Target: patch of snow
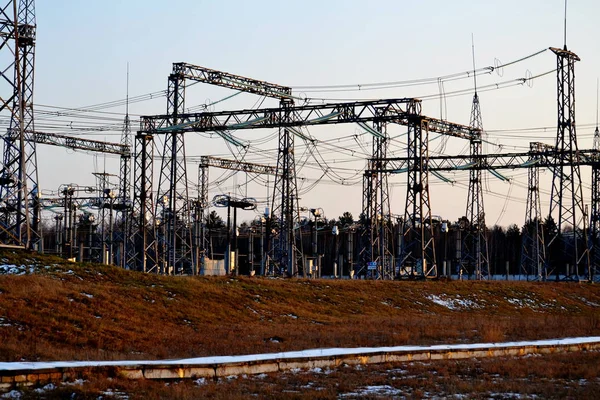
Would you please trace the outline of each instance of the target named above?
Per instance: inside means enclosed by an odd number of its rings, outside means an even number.
[[[439,295],[441,296],[434,295],[430,295],[426,297],[431,301],[441,306],[443,306],[451,310],[480,309],[481,305],[474,301],[469,299],[463,298],[459,295],[453,297],[446,295]]]
[[[268,375],[264,373],[263,373],[256,375],[256,378],[259,379],[264,379],[268,377]]]
[[[51,391],[56,389],[56,387],[53,383],[49,383],[41,388],[37,388],[33,391],[39,394],[42,394],[46,392]]]
[[[516,342],[459,344],[420,346],[404,346],[361,348],[330,348],[283,352],[234,356],[215,356],[183,359],[157,360],[85,361],[22,362],[0,362],[0,371],[13,371],[25,369],[32,370],[55,368],[66,368],[141,365],[145,366],[156,365],[210,365],[230,363],[241,363],[255,361],[264,361],[298,359],[307,359],[311,358],[380,353],[386,353],[438,351],[496,349],[507,349],[526,346],[530,347],[559,346],[579,344],[600,343],[600,337],[585,337]],[[421,365],[431,365],[421,362],[412,362]],[[355,369],[363,369],[358,364]]]
[[[294,319],[298,319],[298,316],[295,315],[290,313],[291,314],[287,314],[283,316],[288,317]]]
[[[355,397],[360,398],[368,396],[399,396],[403,393],[401,390],[388,385],[381,385],[377,386],[368,386],[357,389],[355,392],[340,394],[339,396],[340,398]]]
[[[126,400],[130,397],[124,392],[117,391],[112,389],[107,389],[106,391],[102,392],[102,395],[108,397],[122,400]],[[103,398],[104,397],[100,396],[99,400]]]
[[[194,384],[195,384],[199,386],[205,385],[207,382],[206,378],[200,378],[196,380],[195,379]]]
[[[598,304],[594,302],[590,301],[583,297],[579,299],[585,304],[592,307],[600,307],[600,304]]]
[[[77,379],[77,380],[70,382],[62,382],[62,385],[69,386],[82,386],[86,381],[82,379]]]
[[[2,398],[7,399],[18,399],[22,398],[23,394],[19,391],[17,390],[13,390],[11,391],[6,393],[2,395]]]
[[[84,292],[79,293],[84,296],[89,298],[93,298],[94,296],[91,294],[86,293]]]

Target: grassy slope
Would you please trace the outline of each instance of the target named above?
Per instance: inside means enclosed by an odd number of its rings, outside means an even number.
[[[589,335],[600,335],[600,289],[598,285],[566,283],[486,282],[420,282],[303,280],[297,279],[166,277],[136,273],[99,265],[67,263],[59,259],[5,251],[0,256],[9,263],[41,266],[38,273],[19,276],[0,275],[0,361],[79,359],[151,359],[282,351],[321,347],[342,347],[518,340]],[[452,310],[431,300],[432,296],[454,300],[459,310]]]

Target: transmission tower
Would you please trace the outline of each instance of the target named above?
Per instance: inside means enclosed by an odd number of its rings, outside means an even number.
[[[34,70],[36,31],[35,9],[34,0],[21,0],[5,2],[0,11],[1,48],[6,55],[7,64],[2,67],[0,74],[13,92],[2,95],[0,111],[7,109],[11,112],[9,129],[4,136],[3,168],[0,172],[0,241],[5,244],[17,245],[39,250],[40,238],[39,228],[40,212],[36,150],[35,142],[32,137],[34,129],[33,100]]]
[[[474,273],[476,279],[489,279],[490,275],[489,268],[484,206],[483,199],[482,176],[481,169],[470,169],[470,175],[466,211],[467,224],[464,229],[461,252],[461,270],[466,271],[469,276]],[[483,128],[480,105],[477,89],[477,85],[474,52],[474,44],[473,46],[473,74],[475,91],[473,99],[470,121],[470,126],[475,129],[479,130],[480,134],[470,139],[470,152],[471,160],[474,164],[481,163]]]
[[[408,180],[405,214],[402,223],[402,240],[400,262],[400,272],[405,274],[409,277],[437,277],[437,268],[435,254],[434,237],[428,180],[429,174],[427,169],[429,155],[428,146],[429,120],[421,115],[421,106],[419,102],[414,102],[408,105],[409,116],[408,121],[408,162],[407,166]]]
[[[376,262],[376,272],[373,276],[382,279],[393,279],[394,275],[392,262],[393,258],[389,245],[393,234],[390,208],[388,178],[388,174],[378,171],[384,168],[381,160],[386,158],[390,139],[386,129],[387,124],[380,119],[375,119],[373,123],[373,138],[372,159],[368,161],[367,170],[373,171],[363,175],[363,221],[365,225],[363,232],[363,251],[361,255],[363,266],[369,262]]]
[[[119,257],[118,263],[121,267],[129,269],[134,267],[127,265],[127,260],[132,258],[133,250],[128,242],[127,237],[131,235],[131,206],[130,202],[131,190],[131,153],[120,155],[120,177],[119,184],[118,203],[112,207],[117,211],[116,220],[120,226],[115,237],[115,242],[119,247],[118,251]],[[120,144],[127,147],[132,148],[131,131],[131,124],[129,114],[129,66],[127,72],[126,113],[124,119]]]
[[[600,267],[600,245],[599,241],[600,229],[600,158],[595,154],[592,170],[591,207],[589,236],[590,260],[591,264],[588,270],[588,278],[591,280],[597,279],[598,268]],[[596,126],[594,134],[593,149],[599,151],[600,149],[600,132],[598,126],[598,97],[597,99],[597,105]],[[597,94],[598,92],[598,82],[597,84]]]
[[[531,156],[529,162],[531,166],[528,170],[528,190],[525,219],[524,230],[522,237],[521,268],[524,273],[528,275],[534,275],[539,282],[546,279],[545,249],[540,197],[539,192],[539,169],[538,164],[541,160],[538,152],[544,151],[547,147],[541,143],[533,142],[530,145]]]
[[[187,174],[185,159],[185,151],[184,134],[177,132],[168,132],[165,139],[156,205],[156,218],[160,220],[162,225],[158,230],[160,238],[161,253],[167,268],[173,268],[175,274],[193,274],[195,270],[192,248],[191,213],[188,193]],[[180,73],[174,72],[169,77],[168,83],[167,112],[171,119],[170,124],[175,127],[180,121],[179,115],[183,113],[185,105],[185,79]]]
[[[136,271],[163,273],[163,264],[159,264],[156,236],[156,220],[154,216],[153,173],[154,140],[152,134],[138,133],[135,138],[134,186],[133,208],[131,232],[127,265],[135,266]]]
[[[294,276],[297,272],[298,259],[301,255],[296,246],[296,236],[294,230],[295,223],[299,221],[299,211],[294,149],[294,133],[284,125],[289,125],[292,120],[291,108],[294,104],[291,99],[280,99],[280,121],[283,126],[279,126],[279,141],[278,150],[277,173],[274,184],[274,189],[272,203],[272,218],[277,218],[279,223],[279,233],[274,239],[274,258],[280,269],[289,276]]]
[[[585,230],[585,212],[583,201],[575,120],[575,77],[574,70],[575,62],[581,60],[576,54],[568,50],[566,44],[563,49],[555,48],[549,48],[557,55],[557,99],[558,121],[551,196],[550,200],[549,217],[553,218],[557,225],[556,233],[546,242],[548,247],[555,243],[562,251],[562,259],[556,260],[559,264],[554,266],[557,280],[562,270],[566,280],[577,280],[580,272],[585,271],[590,264],[588,246]]]

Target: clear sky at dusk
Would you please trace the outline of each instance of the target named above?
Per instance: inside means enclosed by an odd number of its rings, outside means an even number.
[[[36,2],[37,31],[35,101],[37,130],[82,134],[98,140],[119,141],[125,107],[101,108],[101,113],[79,113],[75,116],[53,116],[48,113],[66,108],[81,108],[125,98],[126,87],[126,64],[130,67],[130,97],[165,90],[172,63],[181,61],[294,87],[294,91],[312,99],[346,99],[423,97],[423,114],[465,124],[469,122],[472,93],[447,97],[441,108],[438,84],[395,87],[379,90],[317,92],[297,87],[304,86],[391,82],[443,76],[472,69],[471,38],[473,34],[477,68],[513,61],[550,47],[563,47],[563,0],[455,1],[280,1],[117,0],[95,1],[56,0]],[[334,218],[349,210],[358,218],[361,208],[361,177],[366,152],[370,151],[371,137],[356,125],[313,128],[309,132],[321,142],[314,150],[296,138],[302,206],[323,208],[327,217]],[[527,151],[529,141],[554,142],[556,119],[556,77],[554,73],[534,80],[532,85],[515,85],[502,89],[480,91],[483,124],[489,136],[488,152]],[[568,5],[567,46],[582,58],[576,66],[577,125],[580,148],[591,148],[596,119],[597,78],[600,74],[600,45],[598,41],[600,2],[593,0],[571,0]],[[38,147],[40,185],[49,196],[62,183],[94,184],[93,172],[104,170],[118,175],[118,159],[97,157],[56,148]],[[508,184],[488,174],[485,196],[487,226],[524,222],[527,172],[523,169],[501,172],[512,180]],[[468,172],[444,174],[456,182],[453,186],[431,176],[432,214],[455,220],[465,213]],[[477,78],[481,88],[551,71],[557,66],[554,54],[548,51],[529,59]],[[242,150],[228,147],[218,136],[191,134],[186,137],[189,179],[193,184],[197,178],[197,156],[214,155],[231,158]],[[265,199],[268,193],[265,180],[211,170],[211,195],[229,192]],[[273,130],[235,131],[236,137],[251,144],[245,160],[275,165],[277,141]],[[224,98],[233,92],[198,84],[186,93],[187,108]],[[220,111],[274,105],[275,101],[242,94],[212,107]],[[155,99],[130,104],[134,132],[138,116],[165,113],[167,99],[158,95]],[[404,214],[406,175],[391,176],[392,214]],[[443,140],[436,138],[431,149],[450,155],[467,152],[468,144],[458,139]],[[404,127],[391,127],[391,155],[404,156]],[[472,88],[471,78],[444,82],[446,94]],[[547,213],[551,173],[542,173],[542,212]],[[590,169],[583,168],[584,196],[589,199]],[[519,128],[549,128],[522,132]],[[252,219],[250,212],[241,219]]]

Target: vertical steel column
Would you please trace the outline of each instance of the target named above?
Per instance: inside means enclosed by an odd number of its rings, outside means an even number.
[[[554,272],[558,280],[561,272],[567,280],[579,280],[579,273],[586,271],[590,264],[588,246],[585,230],[585,212],[582,192],[575,119],[575,85],[574,64],[581,59],[575,53],[568,51],[565,45],[564,49],[550,48],[557,55],[557,106],[558,114],[555,158],[553,164],[553,178],[549,212],[549,216],[553,218],[557,225],[557,233],[548,240],[547,247],[559,240],[563,256]],[[572,234],[564,231],[566,227]]]
[[[373,261],[375,253],[373,247],[374,242],[373,221],[375,214],[375,207],[376,197],[373,189],[374,183],[377,179],[376,167],[378,164],[377,160],[369,159],[367,163],[366,171],[363,175],[362,213],[360,217],[361,226],[360,237],[360,250],[359,255],[360,269],[366,269],[368,263]],[[376,138],[373,138],[373,148],[375,148],[375,142]]]
[[[35,46],[36,34],[35,7],[33,0],[20,0],[17,8],[16,0],[8,2],[0,10],[1,49],[5,49],[7,64],[1,68],[0,74],[10,86],[12,93],[1,96],[0,112],[6,108],[11,111],[9,130],[3,137],[4,141],[3,168],[0,174],[0,243],[20,245],[40,251],[40,239],[39,228],[40,214],[36,146],[32,138],[34,127],[33,102]]]
[[[588,277],[590,280],[594,280],[598,279],[598,270],[600,267],[600,245],[599,241],[600,229],[600,158],[597,153],[594,156],[594,163],[592,167],[591,198],[591,207],[590,220],[589,237],[590,259],[590,266],[588,269]],[[593,149],[600,152],[600,132],[597,124],[594,134]]]
[[[120,156],[120,170],[118,200],[118,204],[116,208],[116,221],[118,228],[116,234],[115,242],[120,246],[119,251],[120,255],[119,260],[119,266],[129,269],[134,268],[126,263],[133,255],[133,250],[128,242],[127,237],[130,233],[130,228],[132,216],[131,197],[131,153]],[[132,150],[131,129],[131,123],[128,111],[128,102],[127,105],[120,143]]]
[[[207,250],[209,246],[206,228],[207,217],[206,212],[208,209],[208,189],[209,167],[206,157],[202,156],[199,166],[198,179],[198,207],[196,215],[197,235],[197,243],[200,259],[199,271],[202,272],[205,270],[205,263],[207,254]]]
[[[378,279],[393,279],[394,275],[392,263],[392,253],[389,246],[393,236],[389,197],[388,174],[380,171],[386,169],[386,162],[382,160],[387,159],[387,151],[389,144],[389,137],[387,134],[386,123],[376,119],[373,123],[374,130],[382,135],[373,139],[373,156],[377,161],[376,168],[378,172],[374,178],[372,186],[374,199],[372,207],[371,223],[373,258],[377,263]]]
[[[280,120],[283,125],[279,127],[279,139],[277,169],[274,185],[272,204],[272,218],[278,218],[279,226],[279,233],[274,239],[274,258],[280,270],[275,273],[285,273],[289,276],[294,276],[297,272],[298,257],[303,257],[296,245],[296,235],[294,231],[295,222],[299,221],[299,213],[294,148],[294,134],[284,125],[293,118],[290,109],[294,102],[290,99],[282,99],[280,105]]]
[[[529,161],[531,165],[528,170],[528,189],[525,218],[524,229],[522,237],[521,269],[525,274],[535,276],[535,280],[542,281],[546,279],[546,272],[545,249],[540,197],[539,192],[539,168],[537,165],[541,158],[539,153],[545,149],[536,142],[530,143],[530,154]]]
[[[126,264],[134,266],[138,271],[159,273],[158,253],[156,239],[156,222],[154,217],[153,186],[153,166],[154,144],[152,135],[137,133],[135,140],[134,185],[133,214],[131,227],[130,246],[133,251],[129,253],[131,257]]]
[[[375,277],[379,279],[393,279],[394,275],[392,262],[393,256],[389,246],[393,236],[389,197],[388,174],[382,171],[386,166],[387,151],[389,144],[389,137],[387,133],[387,124],[378,118],[373,121],[373,129],[380,134],[373,137],[372,148],[372,157],[367,163],[367,171],[363,176],[363,187],[362,218],[363,228],[361,237],[362,247],[360,257],[363,269],[370,262],[377,262],[377,268]]]
[[[194,270],[193,266],[191,216],[188,191],[184,136],[182,132],[170,131],[165,135],[165,140],[159,184],[159,188],[155,216],[164,215],[165,236],[161,238],[164,242],[164,247],[167,254],[161,255],[167,263],[167,269],[173,268],[175,274],[192,274]],[[174,73],[169,76],[168,89],[167,114],[171,116],[170,125],[175,127],[179,122],[179,115],[183,113],[185,102],[185,80],[179,73]]]
[[[470,172],[469,188],[466,209],[466,215],[468,222],[463,238],[461,256],[461,268],[467,271],[469,276],[474,273],[476,279],[489,279],[490,275],[488,257],[488,253],[482,185],[482,175],[481,168],[472,168]],[[482,120],[479,99],[476,91],[473,100],[470,122],[470,126],[475,129],[483,130]],[[471,163],[480,167],[481,161],[482,138],[480,134],[470,140],[470,149]]]
[[[408,136],[408,162],[407,195],[403,226],[402,254],[400,258],[400,272],[407,274],[409,278],[437,277],[437,269],[435,253],[433,225],[431,217],[431,210],[428,179],[428,134],[429,130],[427,119],[420,115],[420,103],[413,103],[409,105]]]

